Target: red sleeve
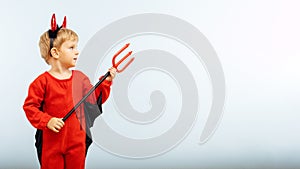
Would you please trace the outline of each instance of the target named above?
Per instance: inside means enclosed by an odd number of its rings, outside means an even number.
[[[102,91],[102,103],[104,103],[108,98],[110,94],[110,88],[111,90],[110,86],[112,85],[112,81],[104,80],[101,84],[96,90],[96,93],[97,99],[100,94]],[[98,79],[100,80],[103,76],[102,76]]]
[[[35,128],[42,129],[42,130],[47,128],[47,124],[48,122],[52,117],[48,114],[41,111],[42,109],[42,104],[44,99],[45,89],[46,83],[41,79],[37,78],[34,82],[31,83],[29,87],[28,94],[27,98],[26,98],[24,103],[23,108],[27,117],[29,121]]]
[[[89,102],[93,103],[97,102],[93,99],[95,98],[98,98],[101,92],[102,94],[102,103],[104,103],[108,98],[110,94],[110,88],[111,90],[110,86],[112,85],[112,81],[105,80],[100,84],[101,85],[97,87],[94,93],[95,94],[94,96],[96,97],[89,97],[88,100]],[[94,86],[92,85],[91,85],[90,81],[87,76],[86,78],[85,76],[84,80],[84,84],[85,88],[84,89],[84,93],[86,93]],[[102,77],[102,76],[99,79],[99,81]]]

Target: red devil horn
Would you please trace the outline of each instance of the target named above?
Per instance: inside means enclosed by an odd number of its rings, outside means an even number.
[[[56,19],[55,14],[53,14],[51,20],[51,30],[54,31],[57,29]]]
[[[62,28],[66,28],[66,24],[67,20],[66,22],[66,16],[65,16],[63,21]]]

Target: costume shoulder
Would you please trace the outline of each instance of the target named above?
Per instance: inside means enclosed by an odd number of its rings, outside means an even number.
[[[90,81],[87,75],[85,75],[82,71],[78,70],[73,70],[73,76],[72,74],[73,78],[73,83],[76,84],[81,84],[88,85],[89,87]]]
[[[41,85],[46,83],[47,81],[47,76],[48,78],[47,72],[45,72],[39,75],[39,76],[35,78],[31,84],[32,85]]]
[[[82,71],[78,70],[73,70],[73,74],[74,72],[73,76],[84,78],[88,78],[87,75],[85,75]]]

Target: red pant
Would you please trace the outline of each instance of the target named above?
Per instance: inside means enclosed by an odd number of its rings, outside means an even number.
[[[44,169],[49,169],[53,168],[58,169],[85,169],[85,161],[86,143],[85,145],[86,134],[84,130],[80,126],[80,124],[76,117],[74,113],[65,123],[65,126],[61,129],[59,133],[56,133],[50,130],[43,130],[43,136],[41,168]]]

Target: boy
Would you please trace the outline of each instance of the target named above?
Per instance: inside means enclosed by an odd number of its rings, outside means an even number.
[[[24,103],[23,108],[30,123],[37,129],[42,131],[42,148],[40,163],[42,169],[51,168],[61,169],[66,168],[74,169],[78,168],[83,169],[85,166],[86,144],[86,129],[80,123],[84,109],[82,105],[64,122],[62,119],[89,90],[92,86],[87,76],[78,70],[69,70],[75,66],[79,53],[77,49],[78,36],[74,31],[67,29],[65,19],[62,27],[57,27],[54,13],[51,21],[52,22],[51,29],[41,35],[39,43],[40,50],[42,57],[51,68],[37,77],[29,86],[28,95]],[[86,101],[94,104],[96,101],[95,96],[98,97],[101,92],[103,104],[109,96],[112,80],[115,76],[116,72],[116,68],[109,68],[110,76],[106,79]]]

